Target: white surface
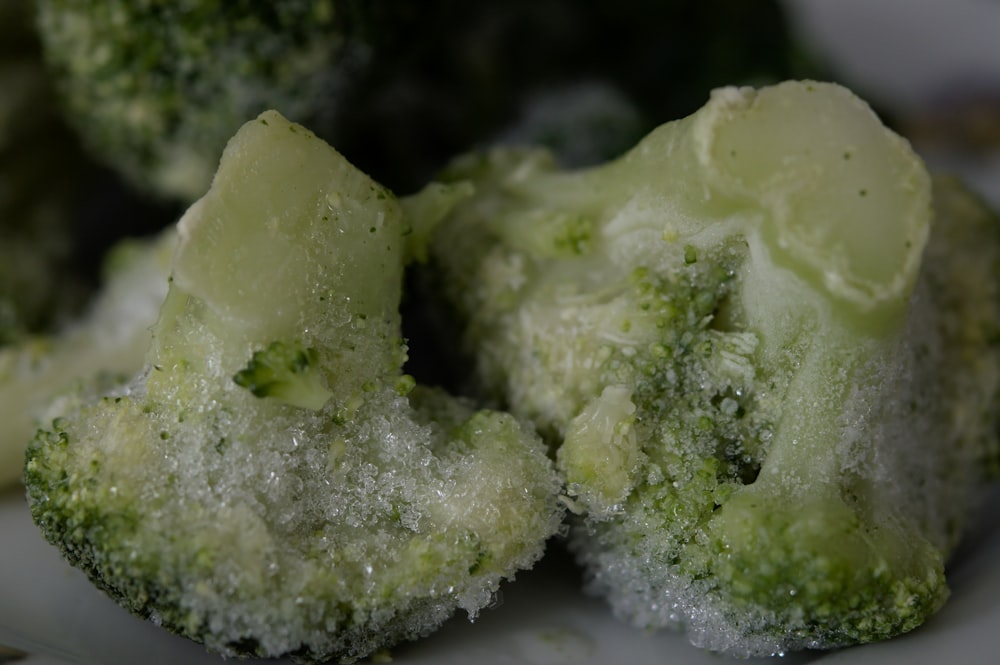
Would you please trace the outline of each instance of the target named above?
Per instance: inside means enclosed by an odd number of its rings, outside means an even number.
[[[996,0],[784,0],[804,44],[832,64],[835,72],[869,100],[896,110],[910,110],[935,104],[961,87],[974,86],[1000,88],[1000,3]]]
[[[709,665],[769,663],[840,665],[881,665],[889,662],[928,665],[951,661],[971,665],[999,662],[993,643],[1000,629],[1000,554],[1000,491],[995,491],[984,508],[984,522],[976,528],[950,573],[954,594],[944,609],[916,632],[887,642],[830,653],[793,654],[782,659],[733,661],[694,649],[679,634],[646,634],[615,621],[600,602],[580,594],[576,569],[558,548],[534,570],[521,575],[518,581],[505,587],[499,606],[483,613],[474,624],[458,616],[437,633],[424,640],[394,649],[391,654],[396,665],[561,665],[606,665],[610,663]],[[141,663],[149,665],[223,663],[199,646],[131,616],[100,593],[79,572],[67,566],[34,526],[20,492],[0,494],[0,643],[27,653],[22,665]]]

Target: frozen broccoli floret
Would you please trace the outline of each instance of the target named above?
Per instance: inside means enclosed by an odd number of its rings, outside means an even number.
[[[151,339],[149,330],[156,319],[158,309],[166,294],[170,259],[177,238],[172,228],[150,240],[122,240],[106,257],[104,285],[86,313],[57,333],[31,335],[0,349],[0,488],[20,480],[24,462],[24,451],[54,400],[74,399],[77,394],[106,389],[110,385],[130,379],[142,366]]]
[[[593,591],[606,597],[617,615],[641,627],[684,627],[695,644],[745,657],[879,640],[913,629],[939,608],[948,594],[943,567],[995,457],[1000,359],[997,346],[999,230],[995,219],[953,185],[939,184],[933,214],[931,178],[904,140],[887,130],[863,102],[832,83],[790,82],[760,89],[717,89],[705,107],[686,119],[661,126],[618,160],[585,171],[558,171],[546,152],[502,149],[456,160],[442,180],[471,181],[477,190],[438,228],[430,249],[442,289],[462,324],[481,390],[545,432],[556,451],[573,510],[582,515],[572,541]]]
[[[297,120],[329,125],[338,105],[337,95],[365,58],[366,48],[358,37],[364,32],[369,5],[337,0],[241,0],[234,2],[156,0],[138,3],[124,0],[96,3],[68,0],[39,0],[39,24],[46,55],[66,102],[69,118],[93,151],[134,183],[153,193],[190,202],[205,192],[226,142],[244,122],[275,105]]]
[[[155,327],[146,369],[127,386],[96,400],[71,403],[29,447],[24,475],[33,516],[47,538],[125,608],[225,655],[289,656],[302,661],[352,661],[399,641],[428,634],[460,607],[473,616],[490,604],[501,580],[534,563],[562,520],[559,478],[538,436],[507,413],[479,410],[436,389],[419,386],[402,369],[407,353],[399,312],[405,260],[418,254],[425,227],[408,224],[404,210],[443,212],[464,190],[436,186],[400,202],[314,135],[272,111],[245,125],[229,143],[210,190],[182,217],[170,286]]]

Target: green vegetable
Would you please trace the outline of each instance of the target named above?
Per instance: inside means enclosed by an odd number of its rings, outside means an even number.
[[[430,223],[408,224],[405,210],[445,212],[463,190],[434,187],[401,202],[305,129],[269,111],[244,126],[229,143],[210,191],[190,208],[179,224],[180,240],[168,293],[160,311],[145,369],[129,384],[98,399],[70,402],[35,439],[27,453],[25,478],[32,515],[48,539],[125,608],[225,655],[290,656],[302,661],[354,661],[389,645],[429,633],[460,607],[473,616],[491,602],[501,580],[534,563],[561,522],[560,481],[539,437],[508,414],[479,410],[401,373],[407,352],[398,311],[405,259],[419,255]]]
[[[288,345],[281,342],[272,342],[265,350],[254,353],[246,368],[239,371],[233,378],[236,383],[258,397],[273,397],[293,406],[316,409],[320,409],[333,394],[325,388],[317,366],[320,356],[315,348],[302,348],[297,345]]]
[[[439,226],[429,251],[439,286],[462,326],[482,394],[537,424],[556,450],[573,510],[583,515],[571,541],[594,591],[607,597],[616,614],[643,628],[684,626],[693,643],[745,657],[879,640],[913,629],[940,607],[948,594],[943,569],[985,477],[995,465],[1000,356],[997,349],[999,228],[995,219],[952,183],[937,184],[934,214],[930,176],[904,140],[885,129],[864,102],[832,83],[790,82],[760,89],[720,88],[696,114],[658,128],[617,161],[586,170],[559,171],[545,151],[499,149],[458,159],[443,175],[444,182],[471,182],[477,191]]]
[[[361,4],[338,0],[300,0],[219,2],[210,0],[173,0],[90,2],[75,0],[39,0],[39,28],[48,62],[64,96],[70,120],[93,151],[133,183],[154,194],[190,202],[205,192],[227,139],[246,121],[275,105],[296,119],[328,125],[337,109],[336,94],[363,63],[366,48],[360,39],[364,10]]]
[[[20,480],[24,460],[24,451],[54,401],[75,400],[79,394],[105,389],[130,377],[140,369],[151,340],[149,330],[156,318],[157,309],[166,294],[170,259],[177,235],[170,229],[153,240],[122,240],[106,257],[104,285],[85,314],[56,332],[26,336],[13,344],[0,348],[0,488]]]

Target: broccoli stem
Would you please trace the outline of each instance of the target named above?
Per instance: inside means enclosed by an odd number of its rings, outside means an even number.
[[[301,347],[315,349],[317,371],[336,402],[345,405],[365,391],[365,385],[397,374],[405,354],[396,304],[400,299],[406,241],[399,203],[387,191],[332,151],[308,149],[309,144],[321,139],[270,111],[246,126],[241,140],[226,148],[234,157],[264,134],[277,145],[272,152],[230,162],[239,166],[218,173],[214,186],[215,195],[196,202],[179,223],[180,246],[172,275],[176,306],[166,307],[156,330],[150,363],[159,369],[151,378],[149,389],[155,396],[160,387],[177,385],[171,377],[175,370],[190,371],[189,352],[206,325],[223,344],[223,361],[235,373],[246,367],[261,340],[283,340],[289,330],[302,330]],[[311,180],[298,186],[266,188],[251,198],[239,189],[242,178],[252,171],[259,182],[282,182],[281,175],[291,170],[309,174]],[[232,215],[254,216],[263,223],[243,226],[228,223]],[[196,298],[202,311],[192,319],[183,298]],[[314,241],[303,248],[301,237],[312,236]],[[373,221],[362,224],[355,220],[363,214]],[[229,256],[232,260],[220,262],[218,256]],[[337,321],[323,321],[326,316],[338,317]],[[310,312],[315,320],[303,319]]]

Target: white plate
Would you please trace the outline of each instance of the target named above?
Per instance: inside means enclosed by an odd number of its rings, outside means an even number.
[[[429,638],[393,649],[392,658],[397,665],[511,665],[608,665],[723,664],[730,661],[691,647],[681,635],[670,633],[648,634],[615,621],[601,603],[580,593],[576,569],[558,549],[533,570],[520,575],[517,581],[504,587],[499,605],[482,613],[474,624],[458,616]],[[40,665],[132,663],[174,665],[224,662],[196,645],[128,614],[89,584],[82,574],[65,563],[34,526],[20,492],[0,494],[0,645],[25,653],[18,665]],[[983,519],[955,560],[950,576],[954,594],[943,610],[917,631],[887,642],[828,653],[792,654],[779,661],[791,665],[871,665],[889,663],[924,665],[952,662],[974,665],[1000,662],[1000,652],[993,646],[1000,627],[1000,526],[994,516],[1000,513],[1000,489],[988,498]],[[749,660],[732,663],[775,662]]]

